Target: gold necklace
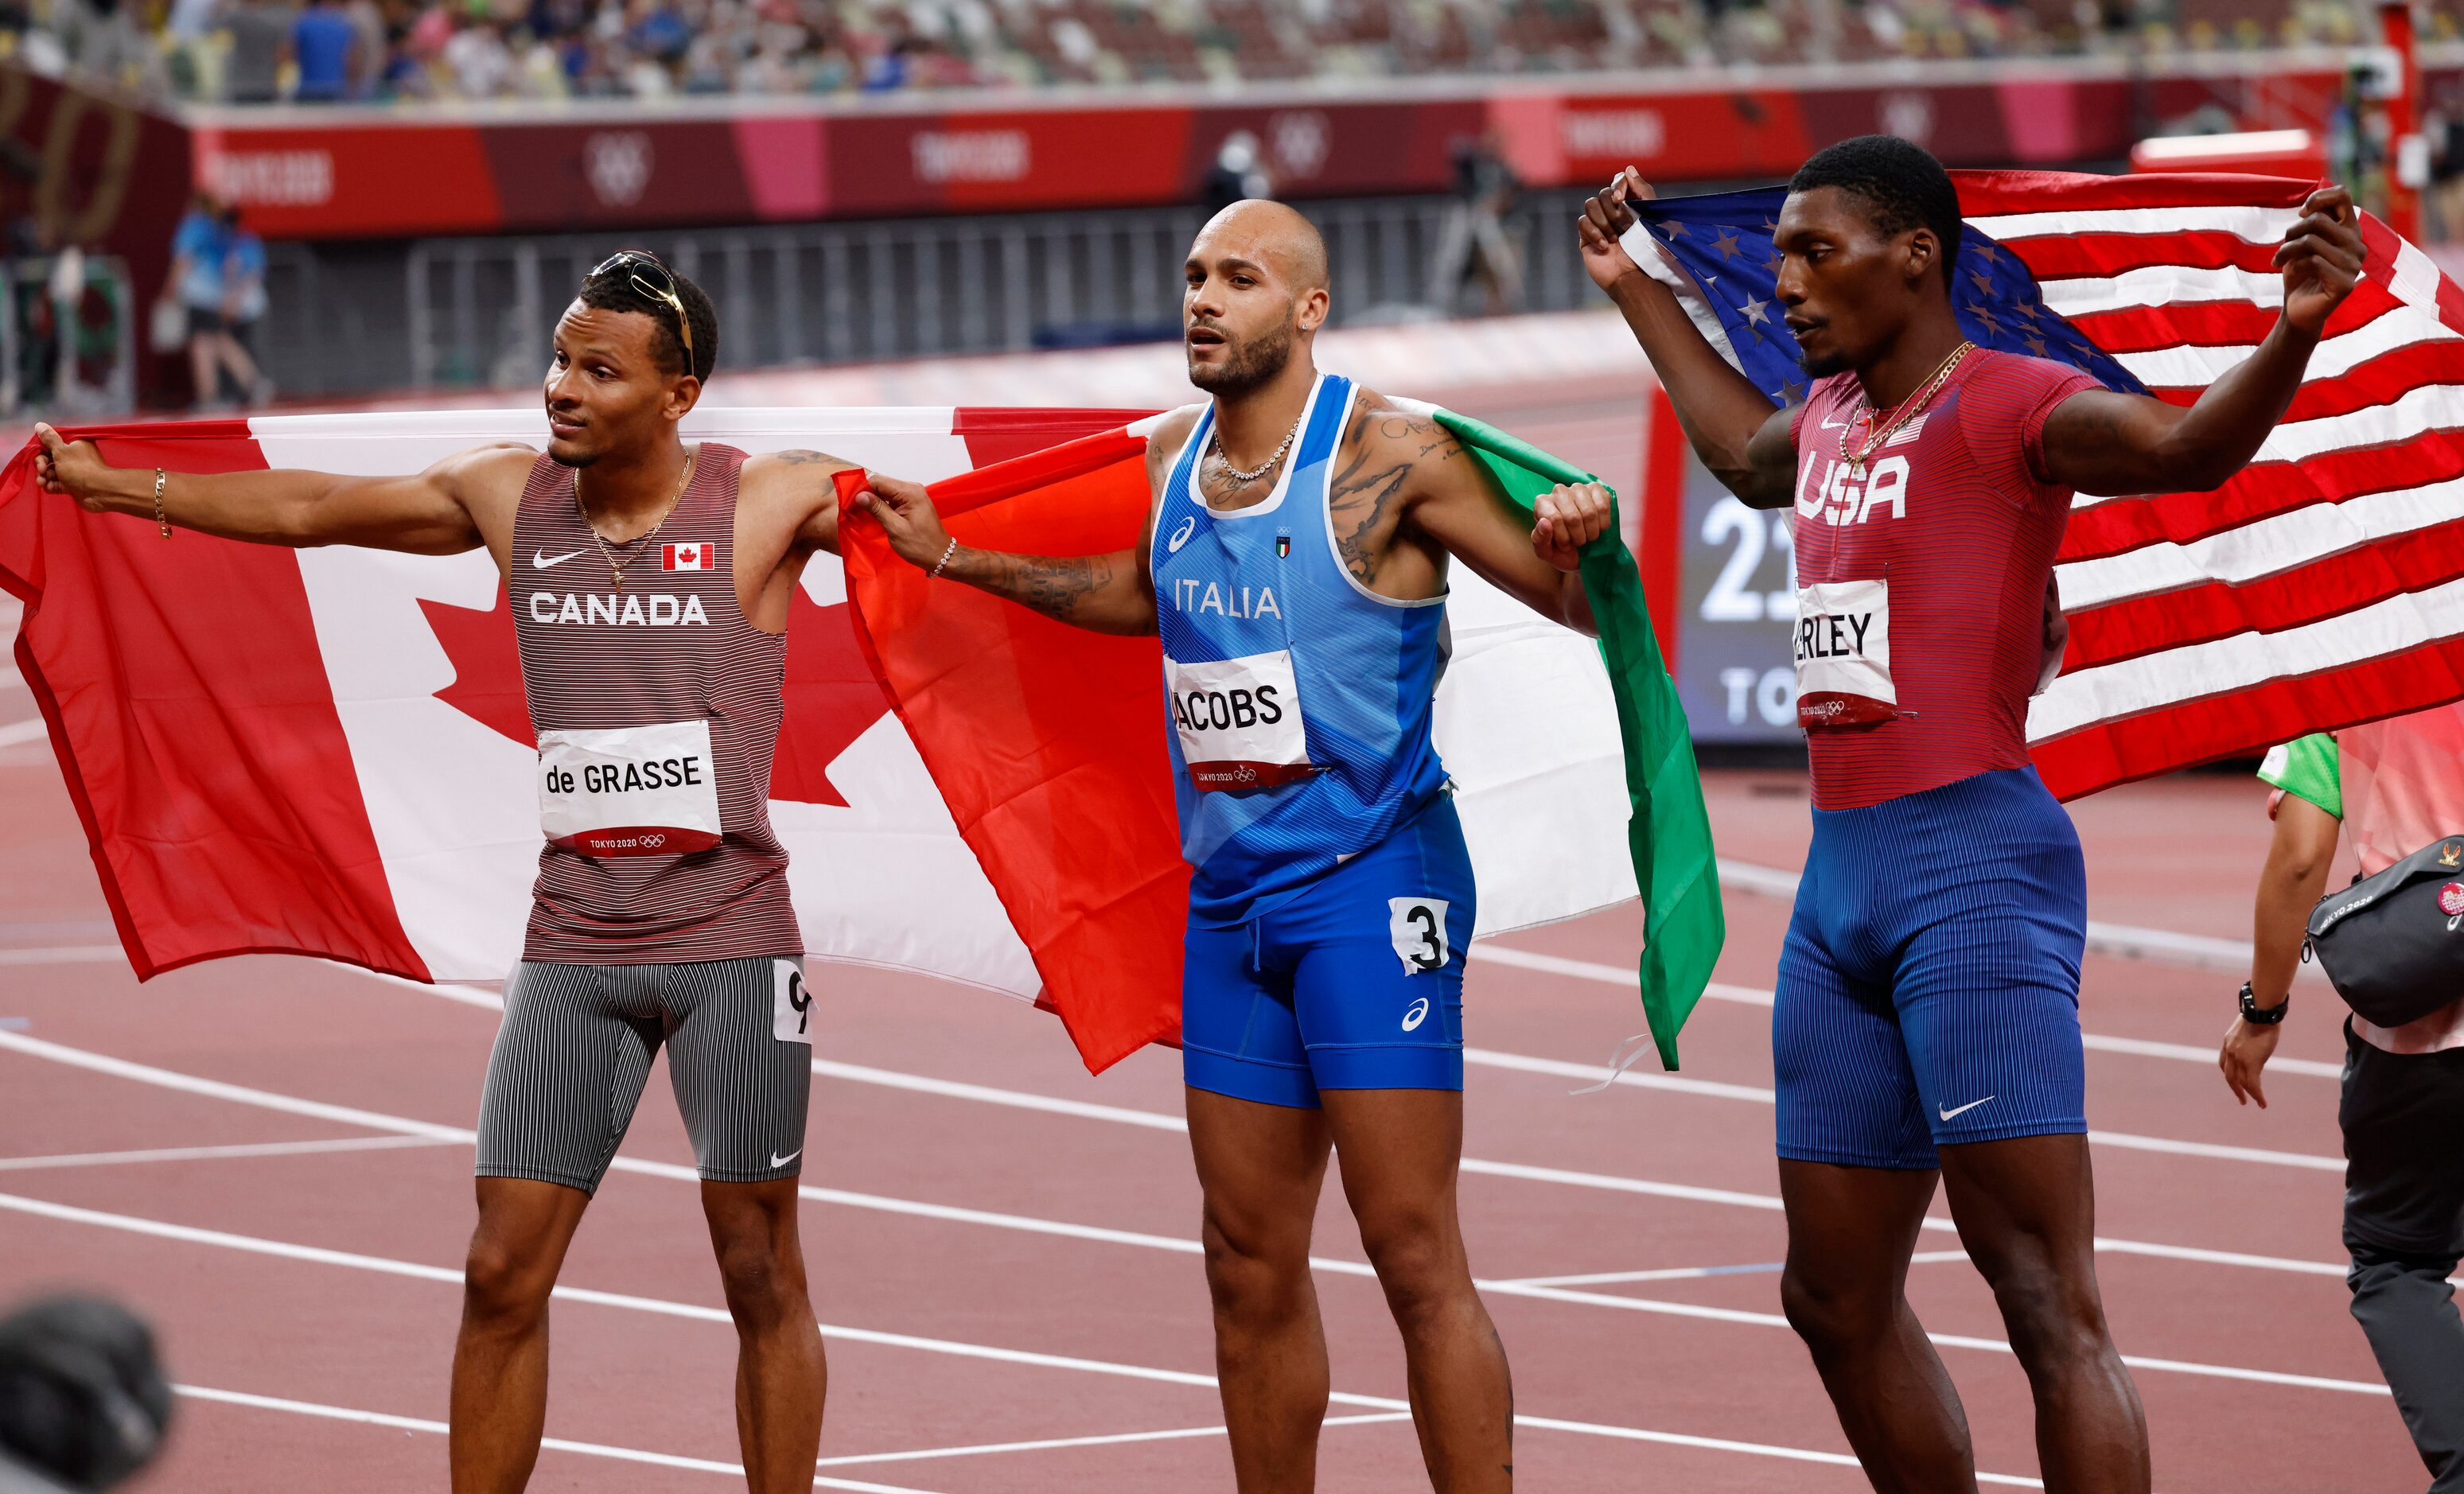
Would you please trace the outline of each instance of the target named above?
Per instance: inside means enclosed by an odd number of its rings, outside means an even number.
[[[1896,406],[1889,424],[1878,430],[1873,428],[1881,413],[1872,405],[1869,396],[1862,396],[1864,406],[1859,417],[1872,433],[1867,441],[1855,452],[1848,451],[1845,429],[1840,440],[1839,454],[1846,462],[1851,480],[1861,480],[1868,460],[1918,414],[1945,384],[1974,344],[1964,339],[1916,392]]]
[[[582,519],[610,568],[613,586],[620,591],[624,582],[624,569],[603,536],[598,532],[581,496],[579,485],[580,470],[573,472],[572,486],[573,495]],[[634,539],[621,542],[616,548],[628,550],[638,544],[646,544],[659,530],[680,503],[697,464],[698,448],[685,464],[675,492],[666,509],[649,531]]]

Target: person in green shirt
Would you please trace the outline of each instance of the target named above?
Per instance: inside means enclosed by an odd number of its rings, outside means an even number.
[[[2381,1028],[2349,1017],[2339,1118],[2347,1162],[2343,1222],[2352,1314],[2364,1329],[2437,1494],[2464,1494],[2464,1330],[2449,1281],[2464,1252],[2464,1002],[2398,1028]],[[2270,799],[2275,832],[2255,894],[2252,975],[2218,1058],[2226,1082],[2239,1101],[2266,1106],[2261,1075],[2278,1042],[2311,912],[2328,883],[2340,841],[2349,829],[2365,872],[2373,872],[2439,834],[2455,790],[2433,780],[2451,768],[2464,725],[2452,706],[2356,728],[2343,743],[2324,734],[2305,736],[2270,751],[2257,776],[2279,792]],[[2345,757],[2358,750],[2362,765],[2347,779]]]

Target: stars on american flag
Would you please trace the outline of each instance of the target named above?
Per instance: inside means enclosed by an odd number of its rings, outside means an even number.
[[[1758,328],[1768,326],[1767,318],[1770,301],[1749,297],[1738,306],[1739,313]]]
[[[1721,254],[1724,261],[1732,260],[1742,252],[1737,235],[1733,231],[1725,229],[1712,242],[1710,248]]]

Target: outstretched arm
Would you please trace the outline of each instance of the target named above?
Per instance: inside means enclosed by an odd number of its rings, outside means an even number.
[[[868,472],[868,488],[857,494],[850,505],[878,518],[894,551],[909,562],[1056,619],[1093,631],[1125,635],[1153,634],[1157,630],[1157,614],[1145,554],[1142,548],[1077,558],[1025,556],[956,544],[944,528],[926,490],[920,485]]]
[[[1630,166],[1586,203],[1577,225],[1586,270],[1618,308],[1668,392],[1683,428],[1706,468],[1750,507],[1776,508],[1792,499],[1795,473],[1795,454],[1790,416],[1720,355],[1691,319],[1671,290],[1643,272],[1620,245],[1619,236],[1637,221],[1632,203],[1651,198],[1653,188]]]
[[[1346,508],[1341,487],[1347,480],[1363,486],[1391,485],[1403,500],[1397,529],[1406,524],[1545,617],[1586,633],[1597,631],[1577,569],[1581,548],[1605,532],[1614,510],[1608,490],[1600,484],[1560,485],[1537,499],[1529,525],[1451,431],[1429,418],[1365,394],[1358,449],[1331,499],[1340,514]],[[1373,542],[1374,507],[1365,511],[1370,520],[1352,543]],[[1383,541],[1390,548],[1399,534]]]
[[[525,448],[508,445],[474,449],[445,459],[413,477],[356,477],[296,470],[210,473],[165,473],[162,515],[171,524],[228,538],[296,547],[346,544],[421,554],[458,554],[483,545],[476,494],[490,480],[510,478],[515,492],[535,454]],[[104,463],[92,441],[68,441],[48,425],[37,425],[36,476],[46,490],[69,495],[89,511],[155,517],[156,469],[117,468]]]
[[[2292,402],[2327,319],[2361,277],[2365,253],[2349,192],[2338,186],[2312,193],[2274,258],[2283,273],[2284,311],[2255,353],[2212,383],[2188,409],[2147,397],[2095,391],[2076,395],[2059,406],[2046,421],[2042,441],[2048,478],[2064,487],[2097,495],[2206,491],[2222,485],[2251,460]]]

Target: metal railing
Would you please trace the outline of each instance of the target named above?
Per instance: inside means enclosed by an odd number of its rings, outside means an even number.
[[[519,385],[539,377],[552,327],[587,270],[619,246],[649,248],[710,292],[720,319],[720,367],[729,369],[999,351],[1177,335],[1182,260],[1203,214],[1190,208],[637,232],[422,240],[408,245],[403,265],[402,339],[407,363],[395,383],[421,388]],[[1415,197],[1302,204],[1328,238],[1336,322],[1431,316],[1433,258],[1452,199]],[[1579,193],[1530,192],[1507,219],[1525,272],[1519,309],[1566,309],[1591,293],[1577,256],[1572,219]],[[362,304],[357,330],[313,313],[298,333],[373,355],[383,341],[366,334],[391,308]],[[317,375],[300,383],[297,342],[281,336],[268,341],[276,379],[300,393],[335,387]],[[277,298],[287,277],[314,303],[315,255],[275,275]]]

